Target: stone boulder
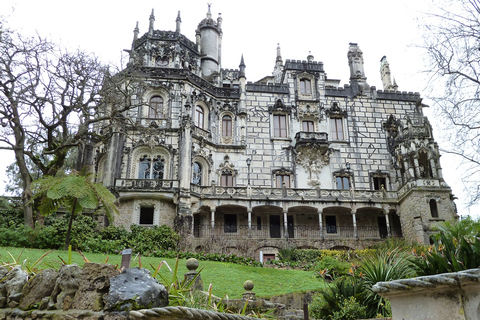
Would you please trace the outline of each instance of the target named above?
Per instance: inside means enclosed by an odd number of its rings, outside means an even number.
[[[28,279],[28,275],[20,266],[16,266],[6,273],[2,278],[6,279],[0,283],[0,307],[3,308],[3,307],[14,308],[17,306],[22,294],[22,289]],[[4,271],[1,272],[4,273]]]
[[[70,309],[73,299],[79,287],[81,278],[82,270],[77,264],[73,264],[71,265],[65,265],[61,266],[59,270],[58,277],[56,280],[54,288],[51,294],[50,299],[48,303],[48,309],[51,310],[57,309],[60,310],[66,310]]]
[[[110,286],[110,278],[118,275],[119,271],[113,265],[94,263],[85,263],[80,278],[80,285],[73,299],[72,304],[72,309],[78,309],[98,311],[102,310],[104,306],[104,295],[108,294]]]
[[[120,274],[110,279],[110,288],[109,293],[106,299],[106,308],[110,310],[131,310],[162,307],[168,306],[168,293],[164,286],[160,284],[157,280],[152,277],[147,269],[133,268],[129,269],[126,269]]]
[[[53,290],[55,285],[55,281],[58,275],[58,271],[51,269],[42,270],[28,281],[23,288],[21,298],[18,307],[25,310],[32,309],[35,304],[39,304],[43,298],[50,296]]]
[[[6,289],[4,284],[5,283],[0,281],[0,308],[4,308],[6,304]],[[8,273],[9,271],[10,270],[5,267],[0,267],[0,279],[4,279]]]

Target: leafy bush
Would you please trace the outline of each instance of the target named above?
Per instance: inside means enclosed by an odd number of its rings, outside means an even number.
[[[480,223],[473,221],[470,217],[455,223],[446,222],[438,227],[439,232],[432,237],[433,244],[427,252],[418,255],[410,260],[416,266],[418,275],[429,275],[441,273],[454,272],[474,268],[478,268],[480,264]]]
[[[334,279],[340,276],[348,275],[351,267],[351,263],[341,261],[340,259],[329,256],[325,256],[316,262],[315,265],[316,276],[325,278]]]
[[[4,226],[0,227],[0,246],[26,247],[30,246],[30,239],[29,235],[31,231],[30,228],[22,225],[18,226],[13,221],[8,223],[4,224]]]
[[[312,249],[296,249],[294,253],[294,260],[308,263],[312,263],[318,260],[322,255],[322,250]]]
[[[134,248],[136,252],[140,252],[144,254],[150,252],[161,250],[177,250],[180,239],[179,235],[173,231],[173,229],[165,225],[159,226],[154,226],[151,228],[147,228],[135,225],[132,225],[128,244],[132,248]]]

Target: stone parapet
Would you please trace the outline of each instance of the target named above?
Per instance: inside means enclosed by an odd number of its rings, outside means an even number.
[[[418,277],[410,279],[404,279],[387,282],[380,282],[374,285],[372,290],[390,301],[392,308],[392,316],[393,320],[399,319],[420,320],[430,319],[443,320],[456,320],[477,319],[480,315],[480,269],[470,269],[465,271]]]

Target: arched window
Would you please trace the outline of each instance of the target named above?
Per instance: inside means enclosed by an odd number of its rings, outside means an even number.
[[[222,136],[227,137],[231,137],[232,135],[232,117],[228,115],[225,115],[222,119]]]
[[[195,125],[198,127],[203,129],[204,127],[204,111],[202,107],[197,105],[195,109]]]
[[[192,184],[199,185],[203,184],[202,183],[202,166],[198,162],[194,162],[192,170]]]
[[[311,81],[307,79],[301,79],[300,82],[300,93],[303,94],[311,94]]]
[[[336,180],[337,190],[349,190],[350,184],[349,177],[347,176],[336,176]]]
[[[138,178],[141,179],[163,179],[164,173],[164,160],[158,156],[153,158],[148,155],[144,155],[139,159],[139,163]]]
[[[155,96],[150,99],[150,102],[148,112],[148,118],[153,118],[157,119],[159,118],[163,118],[163,99],[159,96]]]

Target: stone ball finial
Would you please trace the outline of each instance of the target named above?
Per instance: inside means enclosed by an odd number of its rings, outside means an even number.
[[[254,286],[254,285],[253,281],[249,280],[246,280],[243,285],[245,290],[249,291],[253,290]]]
[[[193,258],[189,258],[186,263],[186,266],[189,271],[193,271],[196,270],[199,266],[199,261],[197,259]]]

